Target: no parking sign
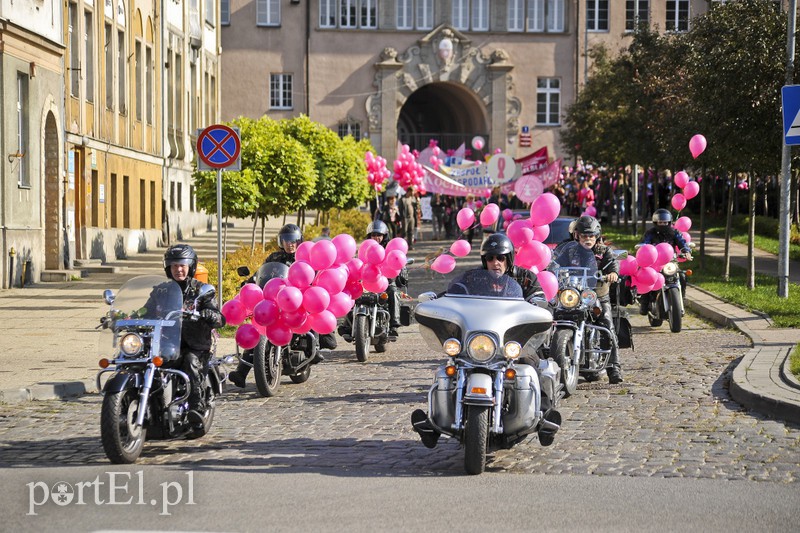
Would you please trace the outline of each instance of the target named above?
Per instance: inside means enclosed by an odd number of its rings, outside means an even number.
[[[219,123],[198,131],[198,138],[196,146],[198,157],[198,170],[204,171],[224,169],[235,171],[241,171],[241,146],[239,130]]]

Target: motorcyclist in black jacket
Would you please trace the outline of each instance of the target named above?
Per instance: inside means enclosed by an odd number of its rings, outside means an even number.
[[[183,296],[183,307],[188,310],[197,303],[194,310],[199,312],[199,320],[184,320],[182,324],[180,345],[181,361],[181,369],[190,377],[191,389],[188,399],[189,407],[188,418],[195,426],[202,426],[205,407],[201,392],[202,382],[207,371],[211,354],[212,338],[212,329],[221,327],[225,324],[225,320],[219,309],[213,293],[208,294],[198,300],[199,289],[204,284],[193,277],[197,268],[198,258],[192,247],[187,244],[177,244],[170,247],[165,253],[163,263],[166,275],[180,286]]]
[[[660,208],[655,211],[652,217],[653,226],[646,231],[641,244],[648,244],[657,245],[664,242],[668,243],[679,250],[687,260],[692,260],[691,248],[680,232],[672,226],[673,222],[672,214],[666,209]],[[640,311],[640,315],[647,315],[650,303],[651,292],[639,295]],[[681,290],[681,294],[685,296],[686,292],[686,277],[682,272],[680,278]]]

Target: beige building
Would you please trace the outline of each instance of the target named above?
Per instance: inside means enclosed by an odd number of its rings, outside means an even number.
[[[639,19],[665,31],[687,31],[692,17],[707,10],[710,2],[702,0],[335,0],[221,0],[223,60],[222,73],[222,119],[227,121],[242,115],[254,118],[266,114],[277,119],[303,114],[341,133],[367,138],[390,161],[394,158],[398,140],[420,150],[435,138],[443,149],[454,148],[478,135],[485,137],[487,152],[498,148],[517,158],[545,145],[554,157],[564,156],[558,138],[564,114],[590,70],[585,51],[601,41],[614,50],[622,47]]]

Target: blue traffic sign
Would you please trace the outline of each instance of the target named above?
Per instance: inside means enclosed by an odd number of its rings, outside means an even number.
[[[800,85],[789,85],[782,87],[782,104],[783,116],[784,138],[786,145],[800,145]]]
[[[198,158],[209,167],[213,169],[220,169],[236,165],[240,155],[241,145],[238,133],[233,129],[225,125],[217,124],[206,128],[198,135],[197,146]]]

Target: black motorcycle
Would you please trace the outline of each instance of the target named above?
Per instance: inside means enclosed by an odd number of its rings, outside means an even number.
[[[215,397],[221,393],[226,374],[218,369],[221,364],[232,361],[232,357],[216,358],[214,346],[208,367],[204,371],[201,394],[206,407],[202,426],[193,425],[188,418],[191,383],[189,376],[180,369],[181,358],[180,353],[181,327],[184,320],[199,320],[196,303],[189,309],[183,309],[183,296],[178,284],[158,276],[134,277],[123,285],[116,296],[109,290],[104,291],[104,300],[112,307],[101,320],[101,370],[97,376],[97,385],[103,394],[101,417],[101,439],[106,455],[112,463],[133,464],[141,454],[145,440],[181,438],[195,439],[205,435],[211,428],[215,411]],[[201,286],[198,297],[213,297],[214,287],[208,284]],[[101,375],[112,373],[101,388]],[[109,352],[114,353],[110,359],[105,357]]]
[[[676,333],[682,330],[682,318],[685,314],[683,289],[686,283],[686,277],[691,271],[683,271],[677,259],[684,258],[686,254],[678,254],[661,268],[661,273],[664,277],[665,281],[661,289],[649,292],[647,314],[649,324],[653,327],[660,327],[665,319],[668,320],[671,332]]]

